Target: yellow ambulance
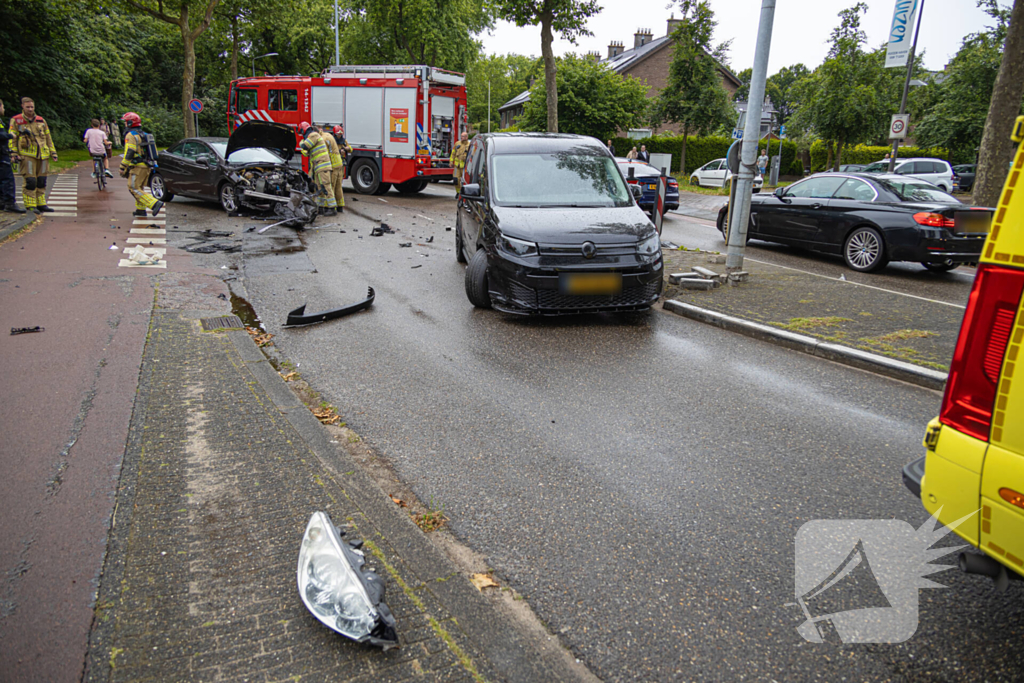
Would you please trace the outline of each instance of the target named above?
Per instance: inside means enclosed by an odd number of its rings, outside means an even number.
[[[1009,581],[1024,578],[1024,297],[1024,144],[1019,145],[989,230],[950,367],[940,414],[928,424],[924,442],[926,454],[903,468],[903,483],[922,500],[925,509],[945,525],[977,512],[954,529],[956,533],[984,554],[965,553],[960,556],[960,568],[966,572],[991,576],[1000,590],[1005,590]],[[1024,143],[1024,117],[1017,117],[1012,138],[1016,143]]]

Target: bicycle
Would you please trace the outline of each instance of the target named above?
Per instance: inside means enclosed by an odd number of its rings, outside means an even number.
[[[94,167],[94,174],[99,191],[104,191],[106,183],[104,164],[105,155],[93,155]]]

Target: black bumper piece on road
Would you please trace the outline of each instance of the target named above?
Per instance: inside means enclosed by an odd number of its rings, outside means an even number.
[[[919,499],[921,496],[921,483],[925,473],[925,467],[926,455],[921,457],[909,463],[902,468],[902,477],[904,486]]]

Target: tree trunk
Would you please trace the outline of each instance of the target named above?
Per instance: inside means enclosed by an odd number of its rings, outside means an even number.
[[[1000,67],[993,90],[980,148],[973,198],[974,204],[980,206],[996,206],[1012,159],[1015,146],[1010,137],[1013,123],[1019,112],[1024,91],[1024,0],[1015,0],[1012,11]]]
[[[188,6],[183,4],[179,24],[183,41],[184,63],[182,94],[181,102],[184,121],[184,136],[187,138],[196,136],[194,116],[188,106],[190,101],[193,97],[195,76],[195,38],[188,22]]]
[[[238,36],[238,20],[237,15],[232,17],[231,22],[232,50],[230,67],[231,79],[232,81],[238,79],[238,45],[239,41]]]
[[[834,172],[838,172],[841,164],[842,155],[845,145],[844,139],[840,138],[837,142],[835,163],[833,169]]]
[[[558,133],[558,100],[556,78],[556,64],[552,49],[553,37],[551,27],[553,16],[549,9],[541,15],[541,26],[542,52],[545,68],[545,82],[547,113],[547,132]]]
[[[827,160],[825,166],[826,170],[832,167],[833,163],[834,155],[834,142],[830,140],[826,142],[827,148]]]
[[[682,143],[679,168],[682,175],[686,176],[686,158],[687,142],[688,124],[684,123],[682,131]]]

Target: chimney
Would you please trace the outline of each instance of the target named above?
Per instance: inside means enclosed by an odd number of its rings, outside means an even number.
[[[591,61],[596,62],[601,62],[600,53],[596,51],[590,51],[586,53],[586,58]]]
[[[608,46],[608,59],[611,59],[621,54],[624,50],[622,42],[616,41],[611,41]]]
[[[682,19],[675,19],[673,13],[667,21],[667,31],[666,35],[671,36],[674,31],[679,24],[682,23]]]
[[[648,29],[638,29],[634,36],[634,49],[642,46],[652,41],[652,32]]]

